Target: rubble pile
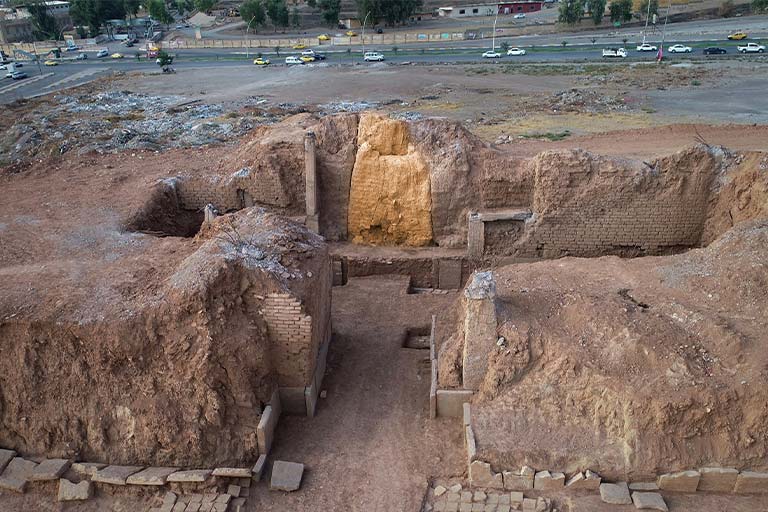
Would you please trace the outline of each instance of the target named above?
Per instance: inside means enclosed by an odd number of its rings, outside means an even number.
[[[550,110],[557,112],[573,112],[596,113],[617,112],[630,110],[630,107],[622,100],[618,98],[606,95],[594,90],[573,88],[569,90],[561,91],[552,95],[549,101]]]

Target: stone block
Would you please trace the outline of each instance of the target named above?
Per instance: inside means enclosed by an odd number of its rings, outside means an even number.
[[[45,459],[36,466],[29,479],[31,481],[43,481],[58,480],[66,471],[70,467],[71,463],[69,460],[63,459]]]
[[[304,465],[299,463],[280,461],[273,462],[270,486],[271,490],[294,491],[299,490],[304,469]]]
[[[559,472],[551,473],[545,470],[536,473],[534,477],[534,489],[542,491],[554,491],[561,490],[565,484],[565,475]]]
[[[541,497],[538,497],[536,501],[536,512],[549,512],[551,507],[551,503],[549,499]]]
[[[475,502],[485,502],[488,496],[485,492],[478,490],[473,493],[472,501]]]
[[[205,482],[212,473],[212,470],[187,470],[183,471],[177,471],[167,476],[167,482],[196,483]]]
[[[111,465],[99,470],[93,474],[92,479],[93,481],[115,485],[127,485],[127,478],[145,468],[138,466],[125,466]]]
[[[462,261],[459,260],[442,259],[438,261],[438,288],[445,290],[456,290],[462,287]]]
[[[692,493],[697,490],[700,478],[700,473],[697,471],[690,470],[660,475],[659,478],[658,485],[661,490],[671,491]]]
[[[167,481],[167,477],[178,470],[178,468],[160,467],[151,467],[143,470],[130,476],[126,479],[126,483],[130,485],[137,485],[160,486],[165,485]]]
[[[536,507],[537,503],[536,499],[529,498],[525,498],[522,504],[522,508],[523,512],[536,512]]]
[[[76,484],[66,479],[59,479],[58,496],[58,501],[81,501],[90,499],[93,495],[93,487],[91,482],[86,480],[80,482]]]
[[[622,505],[632,504],[628,486],[626,482],[619,482],[617,483],[601,483],[599,488],[602,501],[609,504]]]
[[[0,475],[12,459],[16,457],[16,452],[12,450],[0,449]]]
[[[215,499],[214,503],[224,504],[228,504],[235,495],[231,493],[227,492],[227,493],[218,494]],[[237,491],[237,494],[239,494],[239,486],[230,485],[229,488],[236,487],[238,489],[231,489]]]
[[[735,486],[734,492],[739,493],[768,493],[768,473],[764,472],[759,472],[743,471],[738,475]]]
[[[512,504],[518,505],[523,503],[524,497],[524,496],[523,492],[519,491],[513,491],[509,493],[509,503]]]
[[[267,405],[262,413],[257,429],[257,440],[259,452],[263,454],[268,454],[271,448],[275,428],[278,420],[278,416],[274,411],[272,405]]]
[[[27,483],[27,479],[19,477],[3,475],[0,478],[0,490],[5,490],[21,494],[25,492]]]
[[[283,414],[306,416],[306,410],[305,387],[279,387],[279,394],[282,407]]]
[[[462,491],[461,494],[460,501],[463,503],[471,503],[473,499],[473,493],[470,491]]]
[[[233,497],[240,497],[241,487],[237,485],[229,485],[227,489],[227,494]]]
[[[465,340],[462,358],[462,380],[464,388],[471,390],[479,390],[484,381],[488,368],[489,357],[497,350],[497,325],[495,295],[495,282],[492,272],[476,272],[464,292],[466,298],[465,305],[465,311],[464,334]]]
[[[654,510],[664,512],[668,512],[668,508],[663,498],[659,493],[649,492],[634,492],[632,495],[632,501],[637,509]]]
[[[236,478],[250,478],[252,475],[252,470],[249,468],[231,468],[225,467],[223,468],[217,468],[213,470],[212,475],[217,477]]]
[[[462,404],[463,408],[463,426],[467,426],[471,425],[471,404],[468,402],[466,402]]]
[[[230,508],[231,512],[245,512],[245,508],[246,500],[243,498],[238,498],[233,500],[230,504]]]
[[[262,454],[258,458],[255,464],[252,469],[253,478],[257,483],[261,480],[264,470],[266,466],[266,455]]]
[[[655,491],[659,489],[657,483],[653,482],[634,482],[628,484],[630,491]]]
[[[535,471],[531,468],[527,466],[523,466],[520,471],[516,472],[507,471],[503,472],[503,477],[504,487],[506,490],[517,491],[524,491],[533,489],[534,485],[534,481]]]
[[[458,418],[463,416],[463,404],[470,402],[474,393],[470,390],[454,390],[438,389],[436,393],[436,404],[437,416],[442,417],[454,417]]]
[[[472,461],[469,468],[469,472],[470,484],[474,487],[476,487],[503,489],[504,487],[502,474],[493,472],[489,463],[478,461]]]
[[[701,491],[722,492],[732,492],[735,486],[739,471],[733,468],[699,468],[700,478],[697,490]]]
[[[310,417],[314,417],[316,410],[317,403],[319,390],[316,384],[316,381],[313,377],[312,383],[304,389],[305,399],[305,412],[306,416]]]
[[[86,476],[91,477],[99,470],[104,468],[108,465],[101,463],[79,462],[74,462],[71,467],[75,472],[82,476]]]
[[[471,464],[475,457],[477,452],[476,445],[476,441],[473,429],[472,429],[471,425],[465,427],[465,438],[466,452],[468,464]]]
[[[566,486],[569,490],[598,490],[601,482],[601,478],[600,475],[588,469],[586,472],[575,474],[572,478],[567,481]]]

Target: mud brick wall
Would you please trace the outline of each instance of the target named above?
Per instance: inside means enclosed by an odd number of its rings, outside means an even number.
[[[191,210],[198,210],[203,208],[208,204],[212,204],[221,212],[239,209],[243,207],[237,192],[237,188],[233,186],[230,180],[220,177],[212,176],[203,178],[183,177],[176,180],[176,187],[180,202],[183,208]]]

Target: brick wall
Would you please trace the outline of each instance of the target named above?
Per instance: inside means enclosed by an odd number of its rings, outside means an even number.
[[[271,343],[271,355],[280,386],[303,386],[309,383],[314,369],[314,363],[309,364],[317,355],[312,353],[313,337],[312,333],[313,327],[312,317],[306,314],[300,300],[287,293],[275,293],[265,296],[264,317],[266,322]]]

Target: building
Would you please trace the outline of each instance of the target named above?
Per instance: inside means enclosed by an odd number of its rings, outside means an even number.
[[[34,40],[34,27],[32,22],[31,15],[27,9],[22,7],[14,8],[0,8],[0,43],[27,42]],[[56,21],[57,26],[62,29],[66,29],[71,27],[72,23],[69,11],[70,6],[68,1],[56,0],[45,2],[49,13]]]
[[[442,7],[437,10],[439,16],[443,17],[456,18],[485,16],[506,15],[533,12],[542,10],[543,0],[519,0],[512,2],[500,2],[470,5],[457,7]]]

